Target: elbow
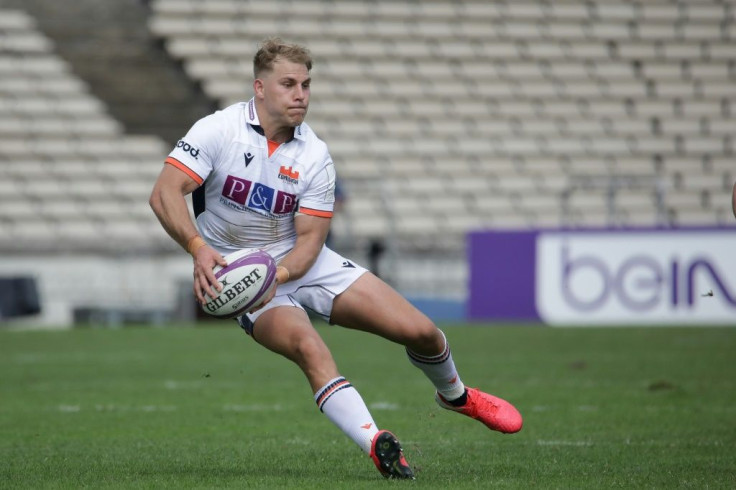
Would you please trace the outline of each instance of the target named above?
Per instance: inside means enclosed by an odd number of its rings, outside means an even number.
[[[161,209],[161,205],[162,201],[161,200],[160,193],[155,186],[149,198],[149,205],[155,214],[158,215]]]

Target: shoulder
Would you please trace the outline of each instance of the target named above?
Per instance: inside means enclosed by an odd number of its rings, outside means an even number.
[[[196,137],[212,141],[220,141],[234,134],[240,126],[243,111],[243,107],[239,104],[236,104],[217,111],[201,118],[193,125],[187,137],[197,136]]]
[[[329,156],[329,151],[326,142],[321,139],[317,135],[307,123],[303,123],[296,128],[297,134],[303,141],[305,145],[305,152],[314,157],[323,157],[323,159]]]
[[[245,108],[245,103],[237,103],[220,110],[218,110],[200,119],[197,123],[198,124],[223,126],[237,123],[243,116]]]

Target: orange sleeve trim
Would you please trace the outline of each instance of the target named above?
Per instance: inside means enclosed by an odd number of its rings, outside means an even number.
[[[200,185],[205,181],[197,174],[181,162],[173,157],[166,157],[165,163],[171,165],[187,174],[187,175]]]
[[[330,218],[333,216],[333,212],[329,211],[325,211],[308,208],[300,207],[299,212],[303,214],[314,216],[326,218]]]

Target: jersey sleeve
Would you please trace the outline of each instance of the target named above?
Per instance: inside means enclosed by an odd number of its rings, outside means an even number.
[[[304,214],[321,217],[332,218],[335,198],[336,173],[333,161],[329,154],[327,154],[323,164],[318,167],[310,182],[308,187],[300,199],[299,204],[298,212]]]
[[[173,166],[186,173],[191,178],[201,185],[213,170],[218,159],[224,138],[224,133],[218,112],[205,117],[196,122],[183,138],[179,140],[164,162]]]

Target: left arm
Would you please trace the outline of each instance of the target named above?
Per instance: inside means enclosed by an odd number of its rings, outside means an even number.
[[[279,266],[286,268],[288,272],[288,278],[284,278],[287,274],[281,267],[277,274],[279,284],[299,278],[306,274],[315,262],[325,242],[326,237],[329,231],[331,219],[303,214],[298,214],[294,220],[295,228],[297,235],[295,244],[292,250],[280,261]]]
[[[291,251],[280,261],[277,273],[278,284],[300,278],[308,272],[315,262],[324,244],[329,233],[335,194],[336,178],[334,165],[325,147],[324,160],[320,168],[310,180],[309,188],[300,199],[300,208],[304,212],[297,212],[293,219],[296,233],[296,242]]]
[[[281,284],[304,276],[314,264],[323,246],[330,227],[330,218],[301,214],[294,217],[297,236],[295,244],[291,251],[278,263],[276,275],[276,283]],[[268,296],[261,305],[250,311],[257,311],[267,304],[275,295],[277,288],[273,288]]]
[[[309,271],[316,261],[324,245],[330,229],[336,177],[333,163],[325,148],[324,160],[322,165],[311,180],[309,187],[300,200],[300,209],[305,206],[305,212],[297,212],[294,217],[294,223],[296,238],[294,246],[282,259],[277,266],[276,283],[280,284],[303,277]],[[271,294],[262,304],[263,306],[271,300],[275,294],[275,287]]]

